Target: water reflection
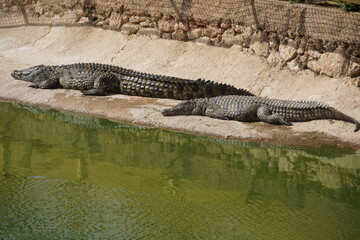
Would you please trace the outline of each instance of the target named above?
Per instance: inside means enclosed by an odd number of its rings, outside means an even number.
[[[103,218],[97,205],[105,204],[123,210],[117,213],[125,219],[133,218],[129,224],[144,226],[140,233],[138,228],[126,232],[126,238],[133,236],[161,239],[160,236],[173,239],[217,238],[216,234],[230,231],[225,239],[280,239],[281,234],[268,237],[265,225],[277,220],[288,222],[293,217],[294,225],[287,225],[287,234],[304,237],[304,233],[296,232],[296,224],[305,226],[310,222],[315,225],[326,223],[316,236],[320,239],[352,238],[358,234],[356,220],[360,215],[360,191],[359,186],[360,152],[355,150],[336,148],[319,148],[315,149],[277,146],[266,144],[258,144],[193,136],[111,122],[107,120],[5,103],[1,103],[0,116],[7,116],[0,119],[0,163],[2,175],[0,193],[16,189],[16,196],[8,197],[3,201],[26,197],[28,193],[25,186],[37,186],[36,194],[44,194],[41,189],[50,193],[45,196],[50,201],[60,201],[70,209],[64,210],[72,212],[72,223],[88,226],[90,222],[82,222],[81,217],[90,218],[88,209],[98,213],[97,218]],[[167,226],[162,235],[154,230],[144,233],[143,229],[153,229],[154,226]],[[77,235],[70,230],[69,237],[88,237],[89,231]],[[340,217],[345,217],[334,229],[336,234],[332,233],[333,221]],[[110,236],[115,230],[106,225],[106,234],[101,236]],[[119,219],[111,214],[105,222]],[[169,225],[167,221],[177,222],[178,226]],[[125,222],[119,229],[129,229]],[[57,208],[57,214],[62,211],[61,204]],[[207,229],[208,224],[215,228],[211,231]],[[244,214],[240,219],[235,213]],[[245,230],[239,233],[239,225]],[[256,233],[253,229],[264,229]],[[63,225],[58,228],[67,229]],[[161,195],[155,198],[153,194]]]

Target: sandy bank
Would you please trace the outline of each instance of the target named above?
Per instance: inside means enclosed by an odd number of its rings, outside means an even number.
[[[164,108],[175,105],[178,101],[166,99],[147,98],[118,95],[99,97],[84,96],[78,91],[61,89],[51,90],[40,90],[28,88],[28,83],[13,80],[9,73],[14,69],[19,69],[38,64],[66,64],[78,62],[99,62],[119,65],[141,71],[152,73],[169,75],[192,79],[203,78],[230,84],[247,89],[260,96],[293,100],[313,100],[325,102],[360,121],[360,88],[356,87],[353,80],[349,78],[331,78],[324,76],[315,76],[310,70],[297,73],[271,67],[260,57],[247,55],[234,49],[227,49],[182,42],[133,36],[123,36],[119,32],[87,27],[21,27],[0,30],[0,73],[2,77],[0,81],[0,99],[61,110],[93,115],[120,121],[200,134],[255,141],[260,141],[306,145],[350,145],[360,148],[360,133],[353,133],[354,125],[337,121],[324,120],[301,123],[295,123],[293,127],[274,126],[263,123],[244,123],[232,121],[225,121],[196,116],[163,117],[159,111]]]

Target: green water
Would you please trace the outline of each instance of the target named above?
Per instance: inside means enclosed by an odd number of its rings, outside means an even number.
[[[360,239],[360,151],[336,148],[324,148],[312,149],[272,146],[200,137],[110,122],[102,119],[75,115],[14,104],[0,102],[0,239],[240,239],[317,239]]]

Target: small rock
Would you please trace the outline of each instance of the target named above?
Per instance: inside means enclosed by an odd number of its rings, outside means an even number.
[[[189,31],[187,33],[188,38],[191,40],[200,38],[203,34],[203,29],[201,28],[195,28],[197,29],[192,29]]]
[[[190,29],[188,22],[179,22],[179,23],[178,27],[183,30],[185,31],[189,31]]]
[[[307,62],[307,67],[312,70],[312,71],[316,73],[320,73],[321,69],[321,68],[317,60],[311,60]]]
[[[307,55],[302,55],[297,58],[299,63],[301,64],[299,65],[306,66],[307,65],[308,57]]]
[[[161,32],[170,33],[175,31],[175,23],[174,21],[170,21],[162,20],[158,22],[158,25],[159,29]]]
[[[329,52],[322,54],[318,61],[321,69],[320,73],[327,75],[331,77],[335,77],[342,76],[346,75],[348,68],[349,64],[349,60],[345,58],[342,54],[338,53],[327,53]]]
[[[237,33],[242,33],[244,31],[244,27],[240,25],[235,25],[234,27],[234,31]]]
[[[140,28],[140,26],[136,24],[128,23],[124,24],[121,28],[121,33],[128,35],[135,34]]]
[[[337,43],[333,42],[327,42],[325,48],[326,46],[326,51],[329,52],[333,52],[337,47]]]
[[[201,19],[196,19],[195,22],[196,25],[201,26],[203,27],[208,25],[207,22]]]
[[[146,28],[154,28],[155,24],[154,23],[149,21],[144,21],[146,22],[140,22],[140,26]]]
[[[211,45],[210,38],[208,37],[201,37],[200,39],[199,37],[196,41],[196,43],[200,44]]]
[[[250,47],[254,52],[257,55],[267,57],[269,56],[269,43],[267,42],[255,42],[254,44],[250,45]]]
[[[297,55],[297,50],[293,47],[289,45],[284,45],[280,44],[279,49],[281,59],[286,62],[293,60]]]
[[[141,28],[137,33],[137,35],[141,35],[148,36],[156,38],[160,38],[161,36],[161,31],[154,28]]]
[[[161,36],[162,40],[163,39],[171,40],[172,38],[172,34],[168,33],[162,33]]]
[[[243,36],[242,34],[238,34],[234,36],[234,40],[233,44],[236,45],[240,45],[242,47],[244,41]]]
[[[277,35],[275,34],[271,34],[269,37],[269,48],[271,49],[278,50],[279,44],[279,39]]]
[[[204,35],[208,36],[209,37],[217,37],[217,36],[222,34],[224,32],[221,28],[210,26],[204,30]]]
[[[122,18],[121,19],[122,23],[128,23],[129,21],[129,17],[125,15],[120,17]]]
[[[231,26],[231,22],[224,22],[222,23],[221,23],[220,27],[226,29],[230,28]]]
[[[222,43],[224,43],[226,45],[230,46],[234,44],[234,40],[235,32],[233,29],[229,29],[225,31],[222,36]]]
[[[137,23],[144,22],[148,19],[145,17],[135,16],[131,16],[129,20],[130,23]]]
[[[280,53],[276,51],[272,51],[267,58],[267,62],[270,64],[274,65],[278,65],[277,64],[282,62],[282,60],[280,56]]]
[[[299,71],[300,69],[298,62],[297,63],[296,59],[292,59],[294,60],[287,62],[287,65],[290,70],[295,71]]]
[[[123,22],[122,21],[120,15],[116,13],[112,13],[109,19],[109,27],[113,29],[118,28],[120,28]]]
[[[359,62],[354,61],[350,61],[350,62],[347,75],[348,75],[352,77],[357,75],[360,74],[360,63],[359,65],[360,59]]]
[[[187,35],[185,31],[179,28],[173,33],[172,34],[172,39],[182,41],[186,41],[187,39]]]
[[[307,52],[309,56],[310,57],[314,59],[319,59],[321,57],[321,53],[315,50],[308,50]]]

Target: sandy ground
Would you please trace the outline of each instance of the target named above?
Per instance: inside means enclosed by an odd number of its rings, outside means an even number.
[[[14,80],[10,75],[11,70],[23,68],[39,64],[68,64],[78,62],[94,62],[114,64],[141,71],[193,79],[202,78],[230,84],[247,89],[259,96],[295,100],[313,100],[325,102],[360,121],[360,89],[351,78],[331,78],[324,76],[315,76],[311,71],[294,72],[269,66],[263,58],[241,52],[237,48],[227,49],[207,46],[189,42],[183,42],[135,36],[124,36],[118,32],[88,27],[20,27],[0,30],[0,75],[0,99],[60,110],[93,115],[119,121],[205,135],[253,141],[272,142],[284,144],[309,145],[334,145],[351,146],[360,149],[360,132],[353,133],[355,125],[338,121],[322,120],[295,124],[291,127],[270,125],[263,123],[244,123],[233,121],[226,121],[199,116],[188,116],[166,117],[161,115],[160,110],[174,105],[179,101],[173,100],[116,95],[101,97],[83,96],[79,91],[62,89],[50,90],[29,89],[27,82]]]

